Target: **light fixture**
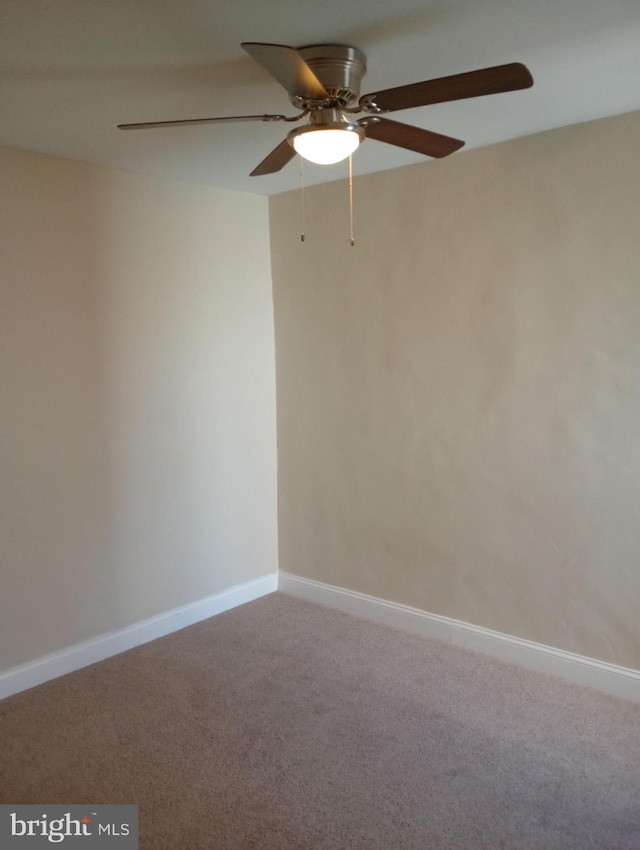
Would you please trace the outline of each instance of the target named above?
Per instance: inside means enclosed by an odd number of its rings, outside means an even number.
[[[287,139],[299,155],[313,163],[323,165],[337,163],[349,157],[357,148],[366,135],[364,129],[357,124],[348,122],[338,109],[321,109],[313,112],[308,125],[293,130],[289,133]]]

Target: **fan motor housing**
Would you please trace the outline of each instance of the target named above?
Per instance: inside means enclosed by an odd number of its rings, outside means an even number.
[[[331,96],[332,101],[342,106],[349,106],[358,100],[362,78],[366,73],[366,57],[361,51],[353,47],[341,45],[309,45],[298,49],[299,53]],[[299,108],[321,108],[327,101],[316,103],[293,95],[292,103]]]

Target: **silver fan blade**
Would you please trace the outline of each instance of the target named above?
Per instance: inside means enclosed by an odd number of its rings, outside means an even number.
[[[285,45],[245,42],[241,46],[279,83],[283,86],[290,96],[297,96],[307,99],[325,100],[330,97],[328,92],[296,49]]]
[[[261,115],[231,116],[207,118],[166,121],[123,124],[117,125],[118,129],[129,130],[183,126],[206,124],[258,121],[268,122],[273,121],[286,121],[299,120],[296,118],[288,118],[283,115],[273,115],[265,114]]]

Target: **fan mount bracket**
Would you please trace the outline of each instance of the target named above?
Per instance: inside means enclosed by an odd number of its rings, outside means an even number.
[[[296,95],[291,96],[290,100],[295,107],[312,111],[330,106],[349,107],[359,99],[361,82],[366,72],[366,57],[361,51],[354,47],[343,45],[309,45],[298,48],[298,52],[329,94],[329,99],[315,100]]]

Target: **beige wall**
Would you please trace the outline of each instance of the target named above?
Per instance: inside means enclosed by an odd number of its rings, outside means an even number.
[[[344,180],[306,191],[306,243],[299,242],[299,197],[293,192],[272,198],[270,206],[278,384],[280,569],[604,660],[640,669],[640,112],[547,133],[355,180],[356,248],[348,248],[348,194]]]
[[[4,148],[0,153],[0,453],[0,670],[277,570],[274,352],[267,201],[263,198],[167,181]]]

